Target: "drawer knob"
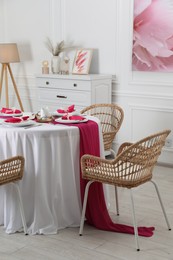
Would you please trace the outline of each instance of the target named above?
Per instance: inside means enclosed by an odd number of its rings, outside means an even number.
[[[75,83],[72,85],[75,87],[77,87],[77,84]]]
[[[57,95],[57,98],[67,98],[67,96],[59,95]]]
[[[46,81],[46,85],[49,85],[49,83],[50,82]]]

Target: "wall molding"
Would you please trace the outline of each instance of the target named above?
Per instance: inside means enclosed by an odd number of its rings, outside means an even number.
[[[137,98],[146,99],[163,100],[172,101],[173,99],[173,95],[163,95],[163,93],[159,93],[155,94],[156,93],[140,92],[126,92],[113,90],[112,92],[112,96],[128,98]]]
[[[154,106],[144,105],[131,103],[129,104],[128,105],[130,109],[130,114],[131,130],[131,139],[133,136],[133,129],[132,131],[134,124],[134,119],[133,121],[134,111],[138,111],[153,112],[153,111],[159,113],[173,114],[173,107],[161,106]],[[173,148],[172,147],[170,148],[165,148],[166,151],[170,152],[171,150],[171,153]]]
[[[66,37],[66,0],[61,0],[61,25],[62,37],[63,41]]]
[[[63,15],[62,9],[63,7],[63,0],[50,0],[50,29],[52,41],[55,42],[63,40],[64,32],[64,26],[62,17]]]
[[[117,58],[115,59],[120,60],[121,55],[119,50],[120,50],[121,43],[120,40],[121,39],[120,20],[121,16],[120,15],[120,8],[121,6],[119,0],[116,0],[116,21],[115,32],[115,36],[117,40],[115,42],[115,54]],[[116,72],[119,68],[119,67],[117,63],[115,64],[116,68],[115,66],[115,70]],[[114,74],[113,78],[113,82],[118,79],[114,78],[115,77],[116,77]],[[118,75],[120,73],[119,71]]]
[[[129,108],[130,106],[131,110],[136,110],[151,111],[162,112],[173,113],[173,107],[169,108],[171,107],[165,107],[161,106],[163,107],[157,106],[147,106],[149,105],[145,106],[147,105],[135,104],[131,103],[130,105],[129,103]]]
[[[153,87],[151,86],[156,87],[154,86],[159,87],[157,86],[161,87],[159,86],[164,87],[162,86],[169,87],[173,87],[173,82],[167,82],[163,81],[165,82],[159,80],[157,81],[142,81],[132,80],[131,82],[130,80],[128,84],[130,85],[137,86],[135,85],[143,87],[144,86],[148,86]]]
[[[131,80],[128,83],[128,85],[130,86],[147,87],[145,86],[154,87],[169,87],[173,88],[173,80],[172,82],[170,78],[170,82],[162,81],[161,82],[158,78],[158,82],[156,79],[155,81],[151,80],[147,81]],[[120,85],[120,83],[117,77],[115,76],[117,75],[112,75],[112,84],[116,84]],[[132,73],[134,73],[133,70]]]
[[[5,12],[4,7],[5,9],[4,4],[4,0],[2,0],[0,6],[1,7],[0,10],[0,23],[1,21],[0,28],[1,33],[0,31],[1,40],[2,42],[5,38],[5,30],[6,32],[5,27],[6,23],[5,22]]]

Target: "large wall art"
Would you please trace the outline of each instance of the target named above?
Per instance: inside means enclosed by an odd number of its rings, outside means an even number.
[[[173,0],[134,0],[134,7],[133,40],[132,63],[133,70],[138,71],[173,72]]]

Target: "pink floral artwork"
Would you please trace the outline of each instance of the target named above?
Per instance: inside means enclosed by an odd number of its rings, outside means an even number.
[[[87,53],[86,51],[82,52],[83,51],[79,51],[75,64],[78,70],[78,72],[80,72],[81,73],[84,68],[86,59]]]
[[[140,71],[152,71],[173,72],[173,0],[134,0],[134,12],[133,35],[133,41],[132,62],[133,70]]]
[[[88,74],[91,60],[92,56],[92,49],[82,49],[77,51],[76,56],[74,61],[73,70],[73,74]]]

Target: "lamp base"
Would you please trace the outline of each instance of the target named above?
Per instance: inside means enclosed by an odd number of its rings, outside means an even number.
[[[6,107],[9,108],[9,102],[8,85],[8,81],[7,70],[8,70],[12,81],[15,92],[16,95],[20,106],[21,110],[24,111],[23,107],[17,87],[13,76],[11,68],[9,63],[3,63],[2,66],[1,74],[0,89],[0,99],[1,101],[2,88],[4,75],[5,73],[5,86],[6,102]]]

